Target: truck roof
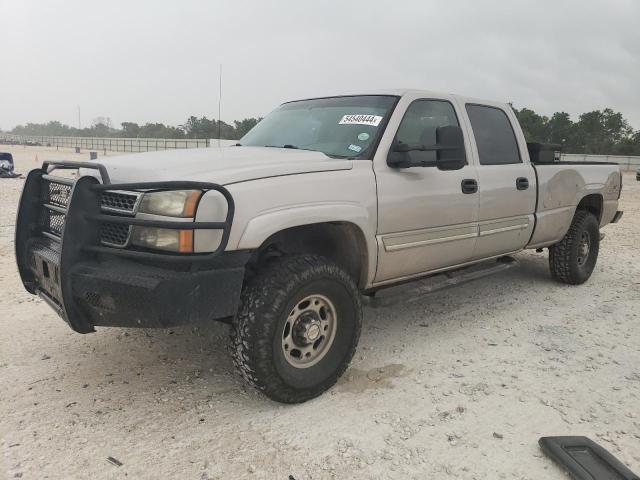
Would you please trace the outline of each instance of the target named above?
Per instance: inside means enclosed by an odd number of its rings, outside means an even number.
[[[477,103],[487,105],[495,105],[505,106],[508,102],[477,98],[451,93],[420,89],[400,88],[394,89],[381,89],[366,91],[360,91],[345,93],[324,95],[305,98],[289,101],[283,103],[289,103],[297,101],[334,97],[347,96],[372,95],[389,95],[396,96],[415,95],[427,97],[433,96],[438,97],[446,96],[459,99],[466,103]]]

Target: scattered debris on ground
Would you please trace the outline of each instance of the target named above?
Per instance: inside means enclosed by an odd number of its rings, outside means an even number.
[[[112,456],[108,456],[107,459],[108,462],[118,467],[122,466],[124,464]]]

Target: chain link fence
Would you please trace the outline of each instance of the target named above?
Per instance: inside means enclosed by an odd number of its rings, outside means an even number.
[[[176,149],[202,148],[217,144],[218,140],[202,139],[168,139],[146,138],[116,138],[82,137],[44,136],[35,136],[0,133],[0,143],[6,144],[40,146],[67,148],[78,148],[86,150],[103,150],[119,152],[141,152]]]
[[[603,155],[579,154],[561,154],[561,160],[571,162],[571,161],[580,162],[600,162],[615,163],[621,166],[622,171],[634,171],[640,167],[640,156]]]

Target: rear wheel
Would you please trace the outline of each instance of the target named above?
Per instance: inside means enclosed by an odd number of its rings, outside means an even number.
[[[247,282],[241,298],[241,306],[233,322],[231,348],[235,363],[246,380],[273,400],[286,403],[300,403],[319,395],[332,386],[346,369],[354,353],[360,335],[362,311],[358,289],[350,275],[332,261],[316,255],[294,255],[275,259]]]
[[[600,234],[598,220],[592,213],[584,210],[577,210],[569,230],[562,241],[549,248],[549,264],[552,277],[561,282],[569,284],[582,284],[590,277],[596,265],[599,249]]]

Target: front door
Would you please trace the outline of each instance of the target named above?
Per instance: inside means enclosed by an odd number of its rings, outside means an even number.
[[[477,162],[479,197],[479,211],[478,220],[479,234],[474,251],[473,258],[480,259],[512,252],[522,249],[529,242],[534,226],[534,215],[536,200],[536,175],[531,165],[523,162],[524,153],[519,150],[516,133],[513,127],[513,114],[495,106],[472,104],[466,104],[465,107],[469,118],[476,147],[474,153],[477,157]]]
[[[374,165],[378,191],[378,265],[374,284],[408,277],[469,261],[472,257],[477,235],[478,195],[473,186],[477,181],[476,167],[469,162],[460,170],[442,171],[435,167],[416,167],[401,169],[388,167],[385,159],[376,158]],[[449,99],[404,99],[400,102],[410,103],[401,121],[395,120],[397,130],[391,143],[400,142],[411,145],[420,144],[427,145],[434,144],[436,127],[459,124],[459,113]],[[436,154],[432,151],[414,151],[409,153],[416,156],[424,155],[427,160]],[[466,141],[467,160],[471,158],[469,145]],[[394,127],[394,118],[389,123],[388,130]],[[399,103],[397,110],[404,106]]]

